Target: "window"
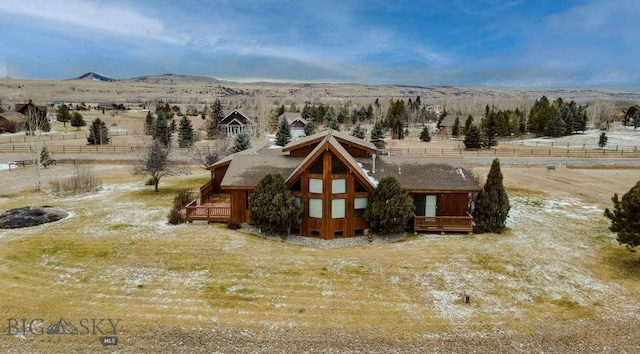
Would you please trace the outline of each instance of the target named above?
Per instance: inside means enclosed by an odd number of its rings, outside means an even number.
[[[345,209],[346,199],[333,199],[331,202],[331,215],[332,219],[346,218],[345,217]]]
[[[346,167],[335,157],[337,156],[332,156],[332,174],[346,174],[348,171]]]
[[[323,174],[323,158],[321,157],[310,167],[309,172],[313,174]]]
[[[344,234],[342,230],[337,230],[335,231],[334,232],[334,238],[341,238],[345,235]]]
[[[301,191],[301,179],[297,179],[294,183],[291,188],[292,191]]]
[[[322,218],[322,199],[313,198],[309,198],[309,217],[312,218]]]
[[[365,192],[367,191],[356,179],[355,182],[355,192]]]
[[[296,204],[298,207],[302,207],[302,201],[301,197],[297,196],[294,197],[295,199]]]
[[[310,178],[309,181],[309,192],[312,193],[316,193],[320,194],[323,193],[323,181],[322,179],[314,178]]]
[[[356,217],[360,217],[364,216],[364,211],[368,204],[368,197],[357,197],[355,198],[354,199],[354,216]]]
[[[320,231],[316,229],[312,229],[311,232],[311,237],[320,237]]]
[[[346,193],[346,179],[333,179],[332,182],[332,194],[339,194]]]

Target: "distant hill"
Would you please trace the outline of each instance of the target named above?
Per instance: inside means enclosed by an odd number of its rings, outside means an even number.
[[[156,84],[182,84],[191,83],[214,84],[218,84],[222,81],[212,77],[192,75],[184,75],[164,74],[162,75],[156,75],[142,76],[129,79],[128,81],[141,82]]]
[[[103,75],[93,72],[88,72],[76,78],[70,79],[71,80],[85,80],[102,81],[109,82],[116,81],[116,79]]]

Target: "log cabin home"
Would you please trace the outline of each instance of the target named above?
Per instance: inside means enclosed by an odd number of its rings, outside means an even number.
[[[219,131],[222,136],[232,137],[240,133],[245,132],[249,133],[253,126],[253,120],[245,113],[239,109],[235,109],[226,113],[219,123]]]
[[[364,217],[364,211],[379,180],[384,176],[394,176],[408,192],[415,205],[414,216],[407,225],[407,229],[417,232],[472,232],[474,218],[467,212],[470,194],[478,192],[479,187],[474,177],[467,169],[462,158],[426,158],[395,156],[376,156],[376,148],[372,143],[329,129],[291,142],[284,147],[268,145],[247,150],[228,156],[208,167],[211,172],[211,180],[200,188],[200,196],[186,207],[186,221],[201,220],[223,222],[252,223],[248,202],[252,192],[262,177],[271,173],[278,173],[282,175],[298,204],[302,206],[301,223],[292,227],[292,232],[304,236],[330,239],[366,235],[369,226]]]
[[[32,100],[29,100],[28,103],[23,103],[15,104],[15,111],[20,113],[28,117],[32,115],[37,116],[41,118],[47,118],[47,106],[38,106],[34,104]]]

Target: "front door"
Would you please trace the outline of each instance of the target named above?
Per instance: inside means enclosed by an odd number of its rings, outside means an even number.
[[[426,195],[425,212],[424,216],[431,217],[435,217],[436,215],[437,203],[437,196],[435,195]]]

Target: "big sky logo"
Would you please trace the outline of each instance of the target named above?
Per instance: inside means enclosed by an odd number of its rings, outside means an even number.
[[[117,345],[117,335],[121,321],[120,319],[94,319],[84,318],[77,321],[69,321],[61,318],[57,321],[48,324],[44,319],[34,318],[36,319],[25,319],[11,318],[7,320],[7,327],[6,335],[13,335],[21,336],[32,335],[36,336],[49,335],[70,335],[99,336],[100,342],[104,345]]]

